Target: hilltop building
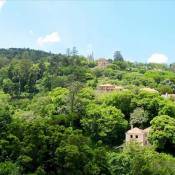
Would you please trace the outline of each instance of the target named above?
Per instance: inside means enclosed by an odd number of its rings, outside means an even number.
[[[139,143],[143,146],[145,145],[149,145],[148,139],[148,135],[150,130],[150,127],[143,130],[136,127],[134,128],[133,128],[127,131],[126,134],[126,143],[128,143],[132,141],[135,141]]]
[[[109,84],[101,84],[103,85],[99,85],[98,88],[99,91],[104,92],[118,91],[120,91],[124,89],[122,88],[124,87],[115,85]]]
[[[108,66],[109,64],[108,60],[105,59],[105,58],[101,58],[97,60],[97,67],[102,68],[104,68]]]

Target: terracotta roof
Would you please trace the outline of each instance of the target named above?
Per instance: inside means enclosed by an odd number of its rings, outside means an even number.
[[[151,128],[152,127],[149,127],[143,130],[136,127],[133,128],[127,131],[127,133],[132,134],[138,134],[143,133],[141,134],[145,133],[148,133]]]
[[[119,86],[107,83],[108,84],[103,84],[98,86],[115,86],[116,89],[123,89],[123,87],[121,86]]]
[[[127,131],[127,133],[131,134],[135,133],[133,134],[138,133],[143,133],[143,130],[136,127],[134,128],[133,128]]]
[[[103,84],[101,85],[98,86],[114,86],[116,85],[108,84]]]
[[[115,86],[115,89],[123,89],[123,87],[121,86]]]

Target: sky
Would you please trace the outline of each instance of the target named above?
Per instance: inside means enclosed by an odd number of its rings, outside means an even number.
[[[115,50],[119,50],[126,60],[141,62],[147,62],[168,63],[175,62],[175,1],[171,0],[146,0],[117,0],[100,0],[79,0],[75,1],[71,0],[67,1],[59,0],[0,0],[0,48],[9,48],[13,47],[38,49],[48,51],[55,53],[65,53],[67,48],[77,47],[79,54],[87,56],[86,55],[93,51],[96,59],[101,57],[112,58]]]

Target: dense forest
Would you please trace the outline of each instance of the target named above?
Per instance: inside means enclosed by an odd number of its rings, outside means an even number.
[[[160,64],[152,64],[136,63],[125,61],[120,52],[115,52],[114,58],[108,59],[109,64],[104,67],[99,67],[96,60],[93,59],[93,54],[86,57],[79,55],[75,47],[72,49],[68,49],[66,54],[55,54],[29,49],[0,49],[0,163],[0,175],[93,175],[175,175],[175,102],[173,96],[165,99],[166,94],[175,94],[175,64],[168,65]],[[149,137],[150,146],[142,146],[136,142],[125,144],[125,132],[132,126],[144,129],[151,126]],[[107,83],[123,87],[123,90],[103,93],[98,90],[98,86]],[[156,93],[144,90],[145,86],[147,88],[154,89]]]

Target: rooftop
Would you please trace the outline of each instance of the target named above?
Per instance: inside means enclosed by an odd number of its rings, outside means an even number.
[[[104,58],[100,58],[96,61],[106,61],[108,60]]]
[[[143,130],[136,127],[133,128],[127,131],[127,133],[131,134],[134,133],[143,133]]]
[[[103,84],[101,85],[98,86],[114,86],[116,85],[108,84]]]
[[[133,128],[127,131],[128,134],[141,134],[149,132],[150,128],[151,127],[149,127],[145,129],[140,129],[136,127]]]

